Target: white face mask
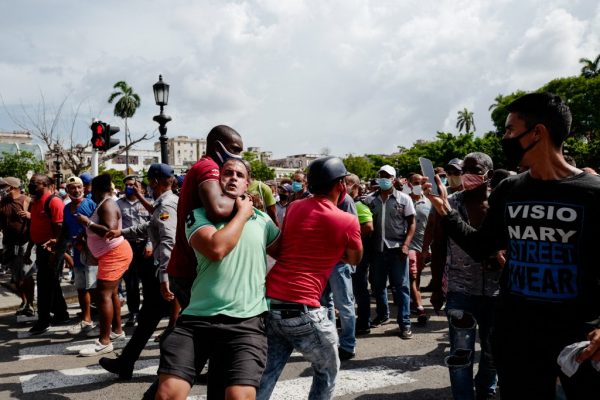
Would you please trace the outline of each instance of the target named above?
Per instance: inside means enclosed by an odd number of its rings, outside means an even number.
[[[414,195],[421,196],[423,193],[422,186],[420,185],[414,185],[412,188],[412,192]]]
[[[408,194],[410,195],[412,192],[411,188],[407,185],[403,185],[402,190],[403,193]]]

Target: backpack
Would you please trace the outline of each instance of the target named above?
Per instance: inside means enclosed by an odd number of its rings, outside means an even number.
[[[52,224],[52,215],[50,207],[50,202],[51,202],[53,198],[60,198],[59,196],[53,193],[46,199],[46,200],[44,204],[44,210],[50,221]]]

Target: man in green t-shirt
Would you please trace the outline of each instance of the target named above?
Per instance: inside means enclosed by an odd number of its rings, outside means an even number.
[[[268,214],[278,227],[280,222],[277,217],[276,200],[270,187],[262,181],[253,179],[251,169],[250,172],[251,177],[247,192],[252,195],[255,207]],[[249,167],[250,163],[245,166]]]
[[[250,199],[246,194],[248,186],[248,171],[242,160],[230,159],[221,167],[220,180],[223,193],[235,199],[237,212],[229,222],[211,223],[204,208],[192,210],[186,221],[186,236],[197,257],[197,274],[192,287],[190,303],[185,309],[172,330],[165,334],[161,342],[161,357],[159,369],[160,383],[158,394],[160,398],[171,398],[189,393],[196,373],[194,359],[198,357],[209,358],[208,397],[235,399],[254,399],[266,363],[267,345],[263,315],[268,309],[265,297],[266,249],[275,250],[280,231],[266,214],[254,208]]]

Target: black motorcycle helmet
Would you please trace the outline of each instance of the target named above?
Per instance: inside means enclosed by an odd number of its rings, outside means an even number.
[[[331,156],[315,159],[308,167],[308,174],[307,178],[309,191],[314,194],[326,194],[330,189],[333,183],[339,179],[351,174],[346,169],[341,159]]]

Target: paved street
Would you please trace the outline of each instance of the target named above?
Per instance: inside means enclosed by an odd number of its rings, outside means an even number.
[[[68,325],[52,327],[50,332],[40,336],[30,337],[27,332],[32,322],[16,318],[12,311],[0,315],[0,399],[16,398],[23,399],[138,399],[154,378],[158,362],[158,344],[152,341],[148,343],[137,364],[133,379],[129,381],[115,381],[115,376],[104,371],[97,363],[98,357],[85,358],[75,355],[81,348],[94,340],[83,337],[73,337],[67,334]],[[406,341],[399,339],[397,326],[392,323],[373,329],[371,334],[358,339],[357,358],[343,362],[338,379],[336,399],[384,400],[389,399],[451,399],[446,368],[442,366],[444,354],[447,350],[447,324],[444,316],[433,316],[426,327],[413,327],[414,339]],[[294,353],[285,369],[272,398],[285,400],[306,399],[311,381],[310,367],[299,354]],[[190,395],[191,399],[204,399],[205,386],[198,385],[194,387]],[[69,310],[75,323],[76,305],[71,303]],[[164,329],[167,320],[162,320],[160,327]],[[114,349],[117,354],[122,345]],[[126,329],[128,336],[133,331]],[[424,304],[429,304],[427,297]]]

